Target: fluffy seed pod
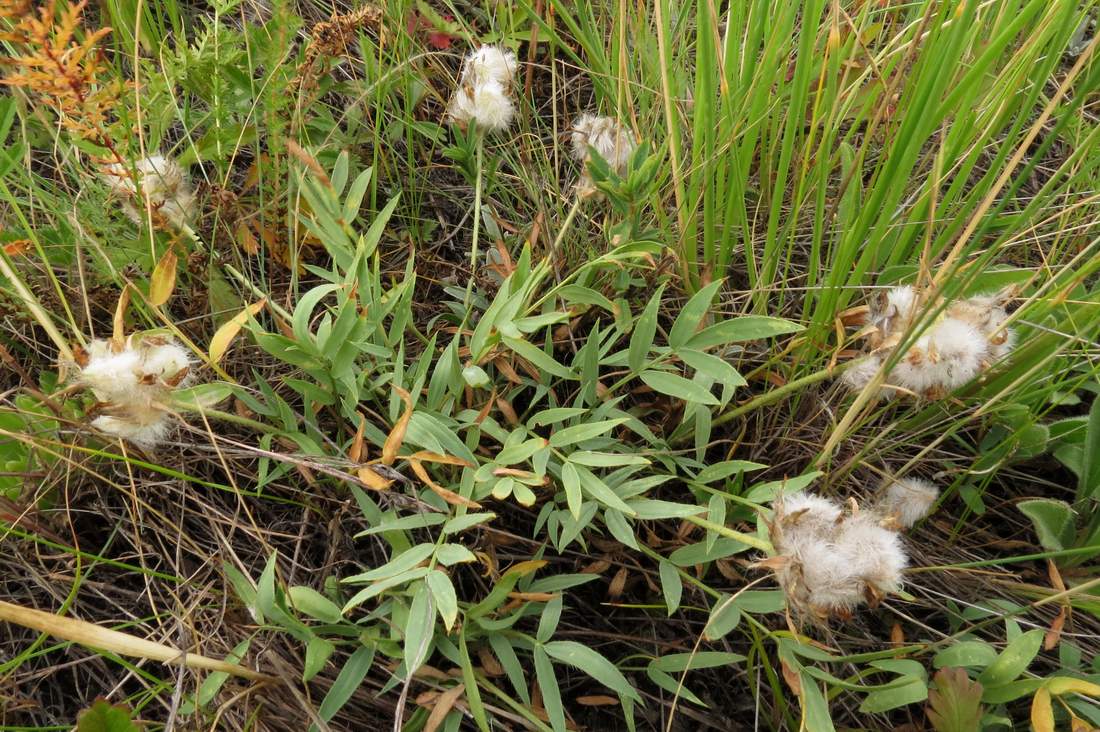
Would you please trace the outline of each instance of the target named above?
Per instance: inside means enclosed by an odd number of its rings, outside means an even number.
[[[117,163],[107,166],[104,171],[104,178],[113,191],[123,197],[122,206],[128,217],[140,225],[145,219],[145,199],[146,195],[155,212],[177,230],[194,220],[196,213],[196,200],[189,176],[174,159],[161,155],[155,155],[139,161],[131,168]]]
[[[188,352],[172,339],[160,336],[131,337],[122,346],[110,340],[95,340],[88,347],[76,382],[89,389],[102,404],[102,409],[106,414],[95,419],[91,424],[101,431],[148,448],[163,440],[170,429],[170,421],[165,405],[172,391],[188,382],[192,360]]]
[[[921,334],[897,360],[888,374],[879,396],[889,396],[898,391],[926,398],[940,398],[978,377],[987,365],[1006,356],[1014,345],[1014,334],[1003,325],[1008,317],[1004,305],[1008,295],[1002,293],[992,296],[976,296],[948,304],[936,321],[926,326]],[[912,326],[920,320],[921,295],[912,286],[891,288],[881,294],[870,308],[868,327],[861,331],[871,350],[864,360],[846,370],[841,380],[853,390],[863,389],[886,360],[895,358],[896,348],[907,339]]]
[[[830,500],[802,493],[798,493],[776,499],[770,533],[777,555],[758,563],[773,570],[792,610],[798,615],[823,624],[834,618],[846,619],[864,602],[877,603],[884,596],[899,589],[908,558],[896,533],[883,525],[882,519],[875,513],[858,512],[846,515],[841,506]]]
[[[623,174],[630,159],[636,149],[636,143],[633,137],[616,119],[605,116],[598,116],[586,113],[579,116],[573,123],[571,133],[572,157],[583,164],[589,160],[590,150],[595,150],[617,174]]]
[[[939,489],[929,481],[915,478],[889,479],[884,485],[876,510],[883,515],[894,518],[902,528],[909,528],[928,515],[939,496]]]
[[[448,106],[447,117],[452,123],[465,127],[472,121],[481,129],[487,131],[501,131],[509,126],[514,116],[514,105],[510,96],[510,89],[517,67],[516,55],[512,52],[495,46],[483,46],[467,56],[464,62],[458,86]]]

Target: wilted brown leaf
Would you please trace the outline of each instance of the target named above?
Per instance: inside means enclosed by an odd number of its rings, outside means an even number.
[[[421,462],[414,459],[410,459],[409,463],[415,473],[420,480],[445,501],[453,505],[460,505],[472,508],[481,508],[480,504],[445,488],[435,483],[424,468]]]
[[[423,728],[423,732],[435,732],[443,722],[448,714],[453,708],[457,700],[464,693],[465,687],[460,683],[441,694],[435,704]]]
[[[386,466],[392,465],[403,442],[413,410],[413,402],[410,394],[401,387],[394,385],[393,389],[401,398],[405,404],[405,410],[394,426],[384,442],[381,461]]]

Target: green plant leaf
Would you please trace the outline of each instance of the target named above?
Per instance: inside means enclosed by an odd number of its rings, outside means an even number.
[[[599,653],[585,645],[574,641],[551,641],[542,646],[548,654],[557,660],[577,668],[623,696],[640,702],[641,698],[616,666]]]
[[[636,322],[630,339],[628,351],[628,365],[632,372],[636,373],[641,370],[653,345],[656,332],[658,313],[664,287],[662,284],[651,298]]]
[[[926,683],[923,678],[909,677],[905,683],[886,689],[873,690],[867,694],[860,706],[860,712],[874,714],[885,712],[896,708],[923,701],[927,698],[929,692]]]
[[[706,405],[719,405],[719,400],[706,388],[681,376],[664,371],[646,370],[640,374],[641,380],[657,392],[686,401]]]
[[[704,707],[708,706],[695,694],[685,685],[681,684],[678,678],[675,678],[668,673],[656,666],[652,661],[646,668],[646,675],[654,684],[673,695],[677,695],[693,703]]]
[[[1038,653],[1043,640],[1044,631],[1040,629],[1034,629],[1023,634],[1011,641],[993,662],[979,675],[978,680],[984,688],[989,689],[1007,684],[1018,678],[1028,667]]]
[[[303,666],[302,677],[303,683],[307,683],[320,672],[336,648],[331,642],[317,636],[312,636],[306,644],[305,658]]]
[[[683,590],[682,581],[676,566],[667,561],[660,561],[659,566],[659,573],[662,590],[669,616],[676,612],[680,604]]]
[[[338,623],[342,621],[342,614],[340,608],[330,600],[311,588],[303,586],[294,586],[289,588],[288,593],[291,606],[300,612],[304,613],[312,618],[328,623]]]
[[[417,582],[409,610],[405,631],[403,656],[405,664],[406,677],[411,677],[427,658],[431,647],[435,629],[435,609],[431,591],[425,582]]]
[[[703,631],[704,638],[711,642],[721,639],[736,627],[740,620],[741,612],[737,605],[734,597],[723,594],[715,600],[709,617]]]
[[[359,648],[349,657],[322,701],[318,711],[318,716],[326,722],[332,719],[336,714],[347,702],[362,683],[373,663],[376,648],[372,645],[366,645]],[[315,732],[316,728],[311,726],[311,732]]]
[[[702,350],[731,343],[772,337],[797,332],[803,329],[801,325],[782,319],[764,316],[742,316],[719,322],[704,329],[688,341],[686,345],[691,349]]]
[[[690,298],[677,317],[669,333],[668,340],[669,345],[674,351],[684,346],[695,333],[700,323],[710,308],[711,302],[724,280],[716,280],[701,289]]]
[[[1078,503],[1100,497],[1100,395],[1093,400],[1089,413],[1084,444],[1082,468],[1080,473],[1077,497]]]
[[[620,418],[576,425],[558,430],[552,433],[549,439],[549,444],[554,447],[559,448],[598,437],[605,434],[625,422],[629,421],[629,418]]]
[[[140,732],[144,729],[144,725],[140,725],[133,720],[132,712],[126,707],[122,705],[112,705],[104,700],[97,700],[93,705],[78,714],[76,732]]]
[[[1049,551],[1059,551],[1072,546],[1074,538],[1074,517],[1073,510],[1067,503],[1054,499],[1032,499],[1016,503],[1017,508],[1031,520],[1038,536],[1040,544]]]
[[[557,628],[563,608],[563,600],[561,594],[557,594],[553,599],[546,603],[541,614],[539,623],[536,634],[536,640],[540,643],[547,643],[552,637]]]
[[[574,519],[579,519],[581,506],[583,500],[581,488],[580,477],[576,467],[570,462],[566,461],[562,466],[561,476],[562,480],[562,484],[566,495],[567,506]]]
[[[933,660],[933,666],[938,669],[948,667],[985,668],[997,658],[997,652],[993,646],[983,641],[960,641],[952,644],[936,654]]]
[[[556,674],[551,660],[541,645],[536,645],[533,650],[533,656],[537,682],[543,698],[543,704],[554,732],[565,732],[565,716]]]
[[[425,581],[430,590],[441,618],[448,633],[453,627],[458,615],[458,603],[456,593],[449,577],[442,570],[432,569],[425,577]]]
[[[933,678],[932,687],[928,692],[928,718],[936,732],[975,732],[981,729],[981,720],[984,712],[981,703],[983,689],[980,683],[970,680],[965,671],[960,668],[942,668]]]

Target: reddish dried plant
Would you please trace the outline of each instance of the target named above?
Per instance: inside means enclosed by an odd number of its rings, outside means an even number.
[[[102,53],[99,44],[112,30],[107,26],[82,35],[82,19],[87,0],[75,4],[51,0],[37,7],[27,0],[0,0],[0,39],[10,42],[14,48],[13,56],[0,61],[7,68],[0,84],[26,89],[57,114],[61,125],[80,138],[106,149],[109,162],[122,163],[109,132],[124,84],[116,79],[105,82],[101,79]]]

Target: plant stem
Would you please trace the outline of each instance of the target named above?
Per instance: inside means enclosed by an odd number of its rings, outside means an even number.
[[[483,149],[484,143],[483,138],[479,132],[476,146],[474,215],[471,245],[471,269],[464,299],[464,318],[463,327],[469,321],[474,283],[476,279],[477,263],[479,252],[479,234],[481,223],[481,216],[483,173]]]
[[[64,336],[57,329],[49,315],[44,309],[13,268],[6,253],[0,250],[0,274],[10,282],[31,313],[57,347],[62,358],[67,361],[74,361],[74,355]]]

